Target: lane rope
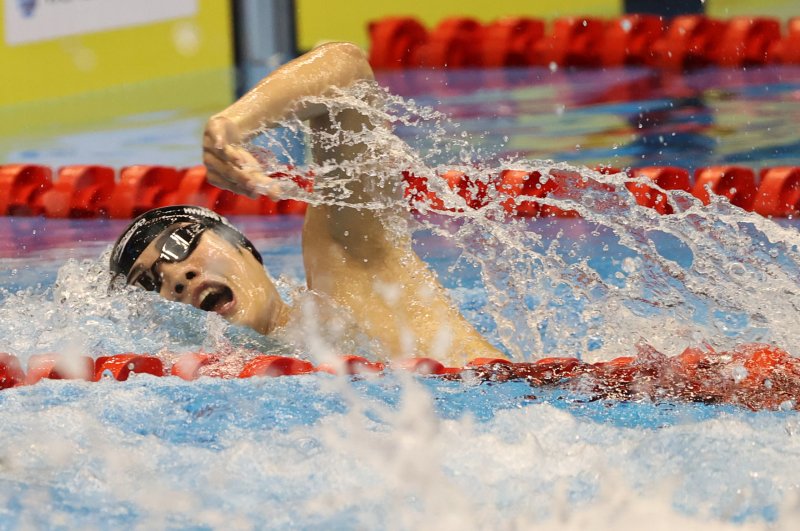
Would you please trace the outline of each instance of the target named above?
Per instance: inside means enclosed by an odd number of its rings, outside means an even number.
[[[163,166],[138,165],[121,168],[118,172],[108,166],[90,165],[65,166],[55,171],[47,166],[28,164],[0,164],[0,216],[43,216],[53,218],[97,218],[130,219],[156,207],[181,204],[192,204],[206,207],[226,216],[253,215],[303,215],[307,203],[291,199],[274,201],[265,196],[253,199],[214,187],[207,180],[204,165],[182,169]],[[682,190],[709,204],[712,194],[725,197],[735,206],[770,217],[790,217],[800,213],[800,166],[766,167],[757,172],[745,166],[722,165],[698,168],[692,177],[688,169],[669,166],[638,167],[625,170],[611,167],[598,167],[598,171],[608,174],[623,173],[626,178],[625,187],[639,205],[652,208],[662,214],[673,213],[667,195],[653,186],[666,190]],[[431,179],[440,179],[464,201],[463,209],[480,209],[495,199],[501,203],[506,213],[519,217],[576,217],[577,213],[537,202],[538,198],[569,196],[571,191],[598,188],[613,192],[613,186],[586,179],[577,171],[553,169],[544,175],[540,172],[506,169],[489,176],[477,176],[454,170],[431,176],[420,176],[404,171],[405,195],[413,210],[445,210],[445,203],[431,188]],[[313,190],[313,175],[296,173],[290,168],[270,175],[277,179],[290,179],[306,190]]]
[[[499,358],[476,358],[462,367],[449,367],[432,358],[412,358],[383,363],[352,355],[340,356],[335,363],[315,365],[308,361],[291,357],[260,354],[246,361],[236,377],[242,378],[300,376],[318,373],[342,374],[354,377],[379,377],[392,371],[409,371],[417,375],[465,382],[469,384],[515,381],[523,381],[535,387],[552,387],[572,390],[588,396],[590,400],[604,399],[625,401],[646,399],[658,402],[679,401],[738,405],[754,410],[800,409],[800,360],[781,349],[767,344],[744,344],[724,353],[710,349],[688,348],[676,356],[667,356],[649,347],[639,347],[638,355],[615,358],[609,361],[588,363],[576,358],[544,358],[530,362],[513,362]],[[174,376],[191,382],[201,377],[228,377],[218,364],[225,362],[225,355],[201,352],[181,353],[168,369],[162,359],[151,355],[130,353],[97,357],[44,354],[30,356],[25,371],[15,355],[0,353],[0,390],[32,385],[46,379],[68,379],[90,381],[125,381],[133,374],[146,374],[157,377]]]
[[[384,18],[370,23],[368,29],[370,40],[369,60],[375,70],[420,68],[434,69],[489,68],[532,66],[548,67],[551,71],[562,67],[603,68],[630,65],[677,71],[710,66],[742,68],[774,64],[800,64],[800,17],[791,18],[784,26],[778,18],[745,16],[722,20],[699,14],[678,16],[670,19],[644,14],[630,14],[606,20],[590,16],[557,18],[548,25],[544,20],[526,17],[508,17],[485,24],[468,17],[445,18],[429,31],[417,18],[400,16]]]

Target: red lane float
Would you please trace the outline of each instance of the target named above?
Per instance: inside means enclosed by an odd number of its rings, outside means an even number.
[[[717,20],[704,15],[683,15],[666,22],[660,17],[642,14],[628,14],[614,19],[604,20],[591,17],[567,17],[556,20],[547,29],[541,20],[522,18],[499,19],[483,25],[471,18],[450,18],[444,20],[430,32],[416,19],[409,17],[392,17],[369,23],[370,62],[376,70],[421,67],[447,68],[521,66],[597,67],[627,65],[646,65],[669,69],[687,69],[715,64],[720,66],[736,68],[773,63],[800,64],[800,19],[794,18],[787,23],[787,35],[781,35],[781,23],[777,18],[759,17],[735,17],[729,20]]]
[[[416,358],[393,361],[389,368],[410,371],[420,375],[455,380],[500,382],[520,379],[534,386],[570,389],[595,399],[630,400],[645,398],[656,401],[675,400],[739,405],[754,409],[800,408],[800,359],[791,356],[784,350],[765,344],[745,344],[723,353],[709,349],[687,348],[680,355],[669,357],[647,346],[641,347],[637,356],[618,357],[604,362],[588,363],[575,358],[545,358],[532,362],[515,363],[501,358],[476,358],[463,367],[447,367],[432,358]],[[97,358],[92,368],[92,358],[51,355],[31,356],[27,378],[15,355],[0,354],[0,390],[33,383],[45,378],[76,378],[99,381],[105,373],[123,382],[133,372],[162,376],[164,372],[162,360],[152,356],[127,354]],[[351,375],[382,372],[384,365],[358,356],[342,356],[342,365],[314,367],[310,362],[290,357],[260,355],[249,361],[238,376],[242,378],[301,375],[317,372],[338,372]],[[169,372],[187,380],[197,379],[199,368],[212,360],[220,360],[219,354],[191,353],[180,356]]]
[[[554,20],[551,33],[538,40],[534,47],[532,55],[532,64],[550,67],[554,66],[597,67],[601,66],[600,50],[603,46],[603,36],[606,22],[596,18],[586,17],[565,17]]]
[[[681,168],[673,167],[651,167],[647,168],[636,168],[629,171],[632,178],[643,177],[652,181],[661,188],[665,190],[681,190],[689,193],[691,188],[689,172]],[[627,182],[626,187],[635,197],[639,205],[655,209],[659,214],[670,214],[674,211],[665,194],[641,182]]]
[[[0,165],[0,215],[21,216],[40,215],[44,210],[42,203],[42,195],[52,187],[51,177],[53,171],[48,167],[39,165],[23,164],[11,164],[7,165]]]
[[[662,17],[651,15],[630,14],[609,22],[606,28],[603,43],[599,50],[601,64],[606,67],[628,65],[644,65],[650,63],[651,49],[651,44],[659,39],[664,34],[664,23]]]
[[[444,203],[428,186],[428,178],[423,176],[418,176],[406,171],[403,175],[405,185],[404,196],[409,202],[411,209],[416,212],[423,209],[440,210],[444,210]]]
[[[725,30],[725,22],[711,19],[703,15],[682,15],[674,18],[662,37],[653,44],[650,57],[650,65],[658,67],[676,70],[709,66],[712,62],[711,52]]]
[[[372,45],[369,52],[369,62],[375,69],[398,69],[412,67],[412,58],[419,47],[426,42],[428,36],[427,31],[421,23],[411,17],[389,17],[369,24],[368,31]]]
[[[531,63],[529,56],[536,44],[545,35],[545,26],[543,20],[517,17],[510,17],[497,20],[485,26],[483,30],[480,46],[480,65],[489,68],[524,66]]]
[[[69,166],[61,169],[55,186],[49,181],[50,169],[42,166],[0,165],[0,211],[5,215],[45,215],[51,217],[90,217],[105,216],[127,218],[149,208],[171,204],[201,204],[225,215],[303,215],[307,206],[305,202],[294,200],[273,201],[264,196],[254,200],[216,188],[207,181],[205,168],[201,166],[180,170],[165,167],[137,166],[123,169],[121,183],[113,184],[113,169],[100,166]],[[465,207],[451,206],[451,210],[480,209],[496,198],[508,214],[524,217],[576,217],[578,212],[545,204],[544,198],[580,201],[580,193],[593,188],[614,193],[615,186],[584,177],[579,171],[553,169],[543,176],[540,172],[506,169],[495,175],[472,175],[461,170],[450,170],[434,176],[464,200]],[[663,189],[689,191],[704,203],[709,204],[712,194],[726,196],[733,205],[767,216],[780,217],[795,215],[800,207],[800,166],[762,168],[758,184],[752,169],[738,166],[716,166],[696,169],[693,185],[684,168],[654,166],[628,169],[627,175],[649,179]],[[428,177],[404,172],[405,195],[414,211],[443,211],[445,206]],[[673,212],[664,194],[644,182],[626,182],[626,188],[635,196],[637,203],[665,214]],[[306,175],[277,172],[270,175],[276,179],[290,179],[309,192],[313,189],[313,179]],[[602,174],[620,173],[618,168],[597,168]],[[164,183],[155,182],[163,176]]]
[[[177,169],[171,167],[136,165],[122,168],[119,182],[113,192],[107,208],[110,217],[114,219],[129,219],[157,207],[166,205],[170,194],[176,191],[180,183],[180,174]]]
[[[709,188],[712,193],[726,197],[734,205],[751,212],[756,199],[756,187],[754,174],[752,170],[748,168],[735,166],[716,166],[705,168],[700,168],[695,173],[695,183],[691,193],[705,204],[710,204]]]
[[[18,386],[25,384],[25,374],[21,366],[17,357],[6,353],[0,353],[0,390]]]
[[[385,368],[384,364],[380,362],[374,362],[360,356],[350,355],[341,356],[338,364],[322,364],[317,367],[318,372],[326,372],[332,374],[344,374],[353,375],[375,373],[383,372]]]
[[[91,357],[85,356],[67,356],[56,354],[44,354],[40,355],[32,355],[28,361],[28,367],[26,379],[26,384],[31,385],[43,379],[53,379],[57,380],[66,379],[92,380],[95,370],[95,362]]]
[[[262,355],[255,358],[247,363],[239,375],[239,378],[250,378],[256,376],[275,376],[296,375],[309,373],[317,371],[310,362],[294,358],[287,357]]]
[[[467,207],[471,209],[477,209],[486,205],[488,201],[487,197],[488,185],[486,180],[474,179],[461,171],[455,170],[449,170],[441,176],[447,183],[449,188],[452,190],[465,201]]]
[[[142,373],[160,377],[164,375],[164,371],[163,362],[158,357],[133,354],[122,354],[111,356],[103,356],[96,359],[94,373],[94,381],[100,381],[106,373],[118,381],[126,381],[131,373]]]
[[[539,213],[539,204],[528,198],[543,197],[546,193],[541,184],[541,174],[537,171],[529,172],[517,170],[502,170],[496,188],[499,193],[509,197],[501,202],[506,213],[524,217],[536,217]]]
[[[461,368],[447,367],[439,361],[432,358],[422,357],[417,357],[393,361],[391,367],[406,371],[413,372],[422,375],[446,375],[460,373]]]
[[[771,63],[794,64],[800,64],[800,17],[794,17],[788,21],[788,35],[772,44],[768,53],[768,57]]]
[[[764,216],[779,217],[786,217],[796,215],[800,206],[800,167],[775,167],[762,169],[759,176],[761,180],[753,206],[754,211]]]
[[[226,216],[233,215],[268,215],[277,213],[277,204],[266,196],[254,199],[218,188],[207,181],[207,171],[205,166],[196,166],[180,171],[180,183],[177,189],[173,192],[166,194],[161,201],[166,204],[188,204],[206,207]]]
[[[467,363],[467,367],[474,367],[479,366],[499,364],[506,365],[511,365],[512,362],[504,358],[484,358],[482,357],[471,360]]]
[[[170,374],[181,378],[188,381],[193,381],[200,377],[200,369],[212,362],[212,355],[204,353],[187,353],[180,356],[170,369]]]
[[[415,66],[422,67],[445,68],[462,68],[479,66],[481,61],[481,51],[480,47],[482,27],[475,19],[461,17],[443,19],[428,36],[427,41],[415,48],[411,60]]]
[[[555,199],[574,201],[580,203],[580,194],[584,191],[594,190],[614,193],[615,186],[584,177],[580,172],[571,170],[551,169],[545,178],[540,178],[542,197],[551,197]],[[541,217],[560,217],[575,218],[580,216],[577,211],[561,209],[552,205],[541,204],[540,209]],[[612,172],[604,169],[604,174]]]
[[[111,167],[95,165],[75,165],[62,167],[58,172],[58,176],[52,188],[42,194],[42,202],[45,216],[52,218],[92,218],[104,215],[112,193],[115,187],[115,171]]]
[[[768,64],[770,51],[781,38],[780,24],[778,20],[769,18],[735,17],[728,22],[718,42],[715,42],[711,52],[712,61],[719,66],[736,67],[736,68]]]

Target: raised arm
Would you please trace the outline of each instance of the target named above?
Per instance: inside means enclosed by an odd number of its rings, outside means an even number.
[[[253,197],[257,195],[256,188],[267,191],[269,195],[276,197],[278,192],[277,184],[261,172],[259,163],[241,146],[262,128],[273,126],[292,114],[304,120],[318,118],[327,112],[323,106],[303,103],[303,99],[312,96],[324,96],[334,89],[348,87],[357,81],[374,79],[372,71],[363,52],[357,46],[347,43],[332,43],[323,45],[277,69],[229,107],[209,119],[203,138],[204,160],[209,172],[209,181],[217,186]]]
[[[381,355],[387,358],[412,355],[425,355],[461,362],[471,357],[496,357],[500,355],[452,306],[437,279],[412,249],[410,235],[388,221],[405,212],[395,206],[402,198],[402,188],[376,179],[377,173],[396,170],[399,183],[400,169],[382,164],[396,155],[392,148],[368,139],[370,130],[380,127],[366,116],[374,107],[367,109],[359,104],[326,107],[307,103],[309,97],[330,95],[359,81],[373,79],[372,71],[362,51],[352,44],[335,43],[322,46],[276,70],[238,101],[209,120],[204,139],[204,157],[212,183],[251,196],[259,189],[276,198],[280,192],[278,183],[265,176],[259,164],[241,145],[262,128],[272,126],[293,115],[310,121],[310,145],[316,164],[315,191],[327,186],[338,194],[334,205],[324,201],[308,206],[303,229],[303,256],[308,287],[346,308],[362,330],[381,344]],[[387,200],[377,202],[383,208],[363,208],[372,199]],[[379,105],[380,97],[365,103]]]

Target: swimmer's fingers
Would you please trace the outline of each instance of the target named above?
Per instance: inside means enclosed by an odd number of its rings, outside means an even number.
[[[243,138],[238,128],[231,120],[217,115],[208,120],[204,133],[203,140],[203,145],[204,151],[211,151],[221,155],[227,145],[242,143]]]
[[[204,155],[204,163],[207,169],[207,178],[210,183],[218,187],[253,198],[258,197],[258,193],[253,185],[257,180],[256,176],[261,176],[259,171],[248,168],[240,168],[232,164],[228,161],[222,160],[207,151]]]
[[[251,185],[256,192],[262,195],[266,195],[272,200],[277,201],[284,198],[284,188],[287,183],[283,181],[261,174],[252,179]]]
[[[282,183],[264,174],[262,164],[247,150],[237,145],[242,139],[237,127],[233,122],[223,117],[212,117],[207,124],[203,140],[204,162],[208,170],[208,181],[218,187],[255,198],[259,195],[266,195],[275,200],[279,200],[283,194]],[[275,160],[274,154],[268,151],[267,156],[271,156],[267,163]]]
[[[223,155],[222,159],[227,161],[234,166],[244,170],[249,170],[261,172],[261,164],[254,156],[245,149],[241,147],[230,145],[226,145],[223,149]]]
[[[265,175],[259,163],[250,154],[244,155],[240,154],[238,160],[244,164],[240,167],[233,164],[227,159],[222,160],[207,152],[204,155],[204,160],[208,173],[208,181],[215,186],[254,198],[265,195],[276,201],[282,199],[284,195],[284,187],[286,183]]]

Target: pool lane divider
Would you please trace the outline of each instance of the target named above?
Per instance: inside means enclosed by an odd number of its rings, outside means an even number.
[[[300,376],[318,373],[341,374],[351,376],[380,376],[393,371],[404,371],[423,376],[474,383],[520,380],[538,387],[556,387],[578,391],[594,399],[637,400],[645,398],[658,401],[673,400],[736,405],[754,409],[800,409],[800,360],[781,349],[767,344],[743,344],[723,353],[710,349],[687,348],[678,356],[667,356],[647,346],[639,347],[638,356],[625,356],[602,362],[588,363],[572,357],[549,357],[530,362],[513,362],[500,358],[475,358],[462,367],[449,367],[434,359],[421,357],[395,360],[387,364],[352,355],[341,356],[331,363],[316,365],[308,361],[292,357],[261,354],[246,361],[237,378]],[[0,390],[36,384],[46,379],[97,381],[125,381],[133,374],[146,374],[156,377],[174,376],[190,382],[203,377],[222,377],[212,366],[225,356],[200,351],[182,354],[168,369],[160,357],[132,353],[97,357],[45,354],[29,356],[26,372],[15,355],[0,353]]]
[[[77,165],[61,167],[56,171],[47,166],[28,164],[0,164],[0,216],[43,216],[53,218],[96,218],[129,219],[155,207],[179,204],[190,204],[208,207],[225,216],[254,215],[303,215],[307,204],[293,199],[274,201],[265,196],[253,199],[215,187],[208,182],[205,167],[199,166],[181,169],[164,166],[135,165],[121,168],[118,173],[111,167],[95,165]],[[596,189],[615,192],[613,185],[585,178],[577,171],[553,169],[546,173],[509,169],[480,177],[453,169],[431,177],[404,172],[405,195],[414,211],[430,211],[480,209],[493,200],[499,201],[508,215],[522,217],[578,217],[578,212],[558,208],[536,199],[573,197],[576,191]],[[723,165],[698,168],[692,177],[688,169],[666,166],[639,167],[625,170],[609,167],[596,168],[603,174],[624,173],[628,180],[624,185],[639,205],[652,208],[662,214],[671,214],[673,209],[666,194],[651,184],[665,190],[682,190],[709,204],[713,195],[725,196],[734,206],[770,217],[788,217],[800,214],[800,166],[765,167],[757,175],[752,169],[744,166]],[[447,206],[434,190],[430,179],[440,179],[463,200],[463,206]],[[298,174],[288,167],[285,172],[276,172],[270,175],[277,179],[289,179],[305,190],[313,190],[313,174]]]
[[[683,15],[668,19],[653,15],[629,14],[613,19],[572,16],[555,19],[549,26],[542,20],[528,17],[508,17],[484,24],[470,17],[451,17],[442,20],[430,31],[417,18],[401,16],[388,17],[369,23],[368,30],[370,39],[369,60],[375,70],[420,68],[439,69],[517,67],[523,66],[597,68],[625,66],[644,66],[674,71],[710,66],[737,68],[774,64],[800,64],[800,17],[791,18],[784,27],[778,18],[751,16],[738,16],[723,21],[700,14]]]

